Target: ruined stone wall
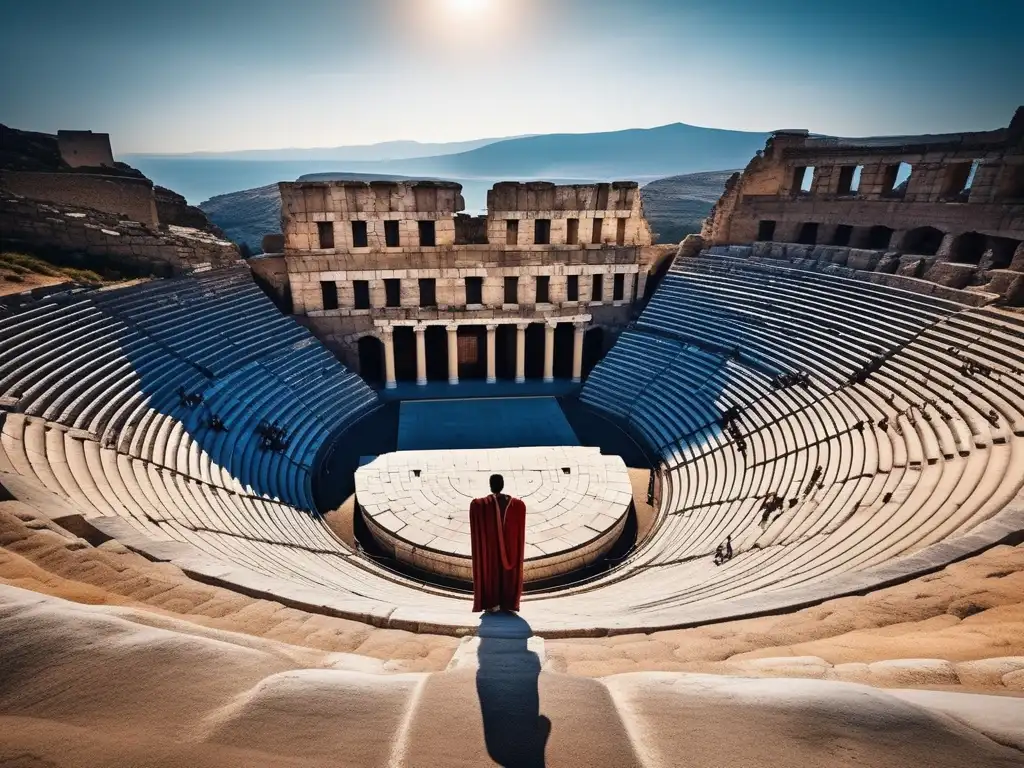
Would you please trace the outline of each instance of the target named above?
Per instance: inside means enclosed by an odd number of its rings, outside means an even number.
[[[372,183],[328,182],[320,183],[282,183],[284,253],[293,312],[348,364],[355,360],[358,338],[379,332],[372,321],[386,319],[406,323],[433,323],[450,320],[484,324],[495,318],[540,322],[584,313],[613,334],[629,321],[635,299],[643,295],[650,266],[662,253],[653,247],[636,183],[563,187],[542,183],[497,185],[488,195],[491,210],[486,218],[457,215],[464,206],[460,185],[441,182]],[[507,243],[507,220],[521,221],[524,237],[513,244]],[[421,244],[419,222],[434,222],[434,246]],[[546,218],[547,243],[536,243],[534,220]],[[568,219],[576,217],[579,235],[576,243],[567,243]],[[506,301],[506,282],[516,277],[516,301]],[[470,302],[470,282],[480,281],[480,300]],[[606,219],[596,240],[592,237],[595,219]],[[388,284],[398,289],[397,300],[388,301]]]
[[[282,201],[282,223],[286,252],[306,252],[320,250],[351,250],[369,253],[385,250],[395,252],[421,247],[419,222],[432,222],[436,248],[455,244],[455,214],[465,207],[460,185],[446,182],[335,182],[283,182],[279,185]],[[388,246],[385,222],[397,222],[398,246]],[[354,240],[357,231],[352,222],[366,223],[366,246],[358,246]],[[321,241],[321,223],[330,223],[333,245],[327,248]]]
[[[495,318],[515,318],[540,322],[546,319],[584,311],[595,315],[595,321],[612,329],[629,322],[636,290],[643,291],[646,275],[645,255],[635,248],[516,250],[477,245],[424,251],[412,257],[403,253],[378,254],[374,259],[357,254],[285,256],[294,314],[305,317],[305,324],[348,364],[358,358],[356,343],[361,336],[378,333],[372,321],[383,319],[429,322],[445,319],[485,323]],[[467,278],[482,279],[482,304],[467,303]],[[367,308],[356,308],[355,281],[366,281],[371,305]],[[398,307],[387,307],[386,280],[399,280],[400,302]],[[323,308],[323,283],[334,284],[338,302],[336,310]],[[437,305],[423,306],[419,280],[431,280]],[[517,304],[505,303],[505,277],[517,277]],[[537,301],[538,277],[548,279],[548,302]],[[568,298],[570,276],[576,276],[577,299]],[[621,275],[621,298],[615,298],[615,274]],[[594,274],[601,274],[600,295],[595,295]]]
[[[131,273],[152,274],[177,274],[201,267],[222,267],[235,262],[239,257],[237,248],[231,243],[199,230],[174,226],[157,232],[143,225],[90,209],[61,205],[53,205],[0,191],[0,241],[5,249],[15,251],[20,249],[43,254],[51,251],[82,254],[122,265]]]
[[[996,267],[1005,267],[1018,241],[1024,241],[1024,110],[1019,109],[1009,127],[996,131],[950,135],[849,139],[810,138],[805,131],[776,132],[738,178],[732,180],[705,224],[701,235],[711,244],[740,244],[760,240],[874,248],[937,257],[941,260],[982,264],[987,257]],[[905,184],[894,184],[899,163],[910,165],[911,173]],[[809,190],[801,189],[800,178],[808,167],[814,176]],[[851,181],[859,177],[859,185],[851,189]]]
[[[557,185],[546,182],[501,182],[488,191],[488,243],[527,247],[546,244],[583,246],[592,245],[646,246],[652,243],[651,231],[644,217],[639,187],[636,182],[584,185]],[[538,243],[537,234],[545,236],[545,242]],[[538,227],[537,220],[547,223]]]
[[[90,131],[81,131],[59,130],[57,136],[58,145],[61,156],[65,163],[73,168],[84,167],[113,167],[115,163],[113,158],[109,135],[104,133],[94,133]]]
[[[119,177],[79,173],[2,171],[0,175],[0,188],[23,197],[59,204],[91,209],[156,228],[159,223],[155,196],[152,182],[143,178]]]

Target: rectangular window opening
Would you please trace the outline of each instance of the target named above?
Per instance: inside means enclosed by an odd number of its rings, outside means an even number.
[[[622,273],[616,273],[613,277],[613,301],[623,301],[624,297],[625,275]]]
[[[579,275],[567,275],[567,301],[575,302],[579,300]]]
[[[331,249],[335,247],[334,242],[334,237],[333,222],[317,222],[317,226],[319,249]]]
[[[512,276],[506,276],[504,279],[504,304],[518,304],[518,277]]]
[[[798,244],[813,245],[817,244],[818,223],[804,223],[799,231],[797,240]]]
[[[623,218],[619,218],[617,221],[616,234],[616,244],[619,246],[625,246],[626,227],[627,219]]]
[[[436,247],[436,222],[432,220],[418,221],[420,247]]]
[[[851,241],[853,230],[853,225],[838,225],[834,232],[831,244],[837,246],[848,246]]]
[[[368,230],[366,221],[351,221],[352,233],[353,248],[364,248],[368,247]]]
[[[567,220],[567,228],[566,245],[577,245],[579,242],[579,219],[571,218]]]
[[[978,161],[971,162],[959,162],[951,164],[946,168],[946,173],[942,191],[943,199],[967,201],[978,167]]]
[[[518,245],[518,239],[519,221],[515,219],[510,219],[506,221],[506,245],[510,246],[514,246]]]
[[[603,275],[599,274],[594,274],[592,280],[592,294],[591,301],[599,303],[603,301]]]
[[[400,279],[384,279],[385,288],[386,307],[401,307],[401,283]]]
[[[482,297],[483,277],[465,277],[466,301],[467,305],[483,305]]]
[[[882,195],[886,197],[892,197],[896,198],[903,197],[906,193],[912,171],[912,165],[901,161],[900,163],[892,164],[886,166],[883,172]]]
[[[536,296],[535,303],[540,304],[544,304],[549,303],[549,290],[550,276],[537,276],[536,281]]]
[[[535,219],[534,243],[537,245],[546,245],[550,244],[550,239],[551,223],[550,219]]]
[[[400,247],[400,223],[396,220],[388,220],[384,222],[385,234],[385,245],[389,248]]]
[[[353,280],[354,300],[354,305],[355,309],[370,309],[370,295],[369,282],[366,280]]]
[[[321,286],[323,310],[334,310],[339,309],[337,284],[333,281],[321,281],[320,286]]]
[[[798,166],[794,168],[791,186],[793,196],[809,194],[813,183],[815,166]]]
[[[850,165],[841,167],[839,177],[837,193],[844,196],[856,195],[859,189],[860,179],[863,167],[859,165],[855,166]]]
[[[591,243],[599,244],[603,242],[603,219],[599,218],[595,218],[593,221]]]
[[[420,307],[437,307],[436,292],[436,280],[432,278],[420,278],[419,285]]]
[[[774,238],[776,226],[776,221],[772,220],[760,220],[758,226],[757,240],[763,242],[768,241],[772,241]]]

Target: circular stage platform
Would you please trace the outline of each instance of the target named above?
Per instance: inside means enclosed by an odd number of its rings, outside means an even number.
[[[552,578],[582,568],[604,555],[621,535],[633,497],[626,465],[620,457],[602,455],[598,448],[562,446],[471,450],[406,451],[381,455],[357,469],[355,481],[357,503],[375,540],[399,561],[428,572],[469,582],[472,578],[469,508],[472,499],[489,495],[488,478],[498,472],[505,477],[505,492],[523,499],[527,508],[524,580],[528,582]]]

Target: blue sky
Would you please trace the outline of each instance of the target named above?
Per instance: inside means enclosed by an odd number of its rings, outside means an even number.
[[[421,0],[178,0],[174,3],[119,0],[0,0],[0,122],[20,128],[53,132],[62,127],[110,132],[116,154],[346,145],[401,139],[448,141],[532,133],[601,131],[682,122],[744,131],[794,127],[847,136],[991,129],[1004,126],[1024,99],[1024,4],[1020,0],[804,2],[793,0]]]

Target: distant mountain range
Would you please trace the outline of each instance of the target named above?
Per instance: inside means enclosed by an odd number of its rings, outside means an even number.
[[[658,242],[665,243],[679,242],[685,235],[699,231],[701,223],[723,192],[725,183],[733,171],[715,171],[670,177],[652,182],[641,189],[645,212]],[[237,244],[247,243],[254,252],[259,252],[263,235],[280,231],[281,203],[278,186],[274,184],[258,188],[217,196],[201,204],[199,208]],[[389,177],[326,173],[310,175],[299,180],[402,180],[406,177]]]
[[[283,180],[292,180],[314,173],[329,173],[449,179],[464,184],[468,212],[483,211],[486,191],[496,181],[541,179],[580,183],[619,180],[649,181],[679,175],[741,167],[763,146],[768,134],[711,129],[676,123],[656,128],[582,134],[556,134],[492,140],[468,150],[450,152],[460,144],[441,145],[445,154],[387,159],[389,153],[433,146],[401,142],[358,148],[332,148],[338,155],[370,157],[374,159],[287,159],[277,151],[254,159],[248,156],[131,156],[126,159],[158,183],[180,192],[192,203],[227,193],[261,187]]]
[[[497,142],[519,137],[506,137],[444,143],[423,143],[415,141],[395,141],[364,145],[308,148],[292,148],[196,152],[180,154],[136,154],[125,156],[130,161],[140,159],[190,159],[268,161],[385,161],[448,155],[466,152]]]

